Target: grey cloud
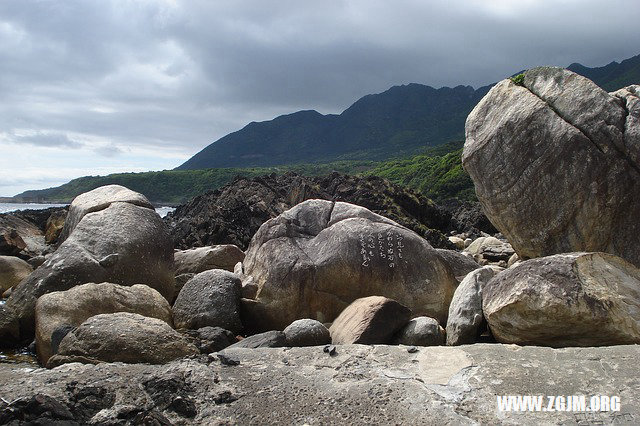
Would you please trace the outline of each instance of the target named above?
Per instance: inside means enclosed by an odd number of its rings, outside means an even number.
[[[466,84],[477,86],[492,83],[514,72],[537,65],[567,65],[576,61],[593,67],[640,53],[640,26],[630,24],[629,18],[640,15],[640,2],[633,0],[583,0],[545,1],[471,0],[435,1],[337,0],[320,2],[245,0],[234,1],[104,0],[9,0],[0,2],[0,94],[0,134],[12,134],[18,129],[32,130],[37,136],[20,140],[31,145],[76,149],[78,143],[65,135],[80,135],[111,143],[94,149],[102,157],[128,158],[128,147],[146,148],[150,151],[179,150],[190,155],[218,138],[247,124],[301,109],[316,109],[325,113],[339,113],[364,94],[381,92],[394,85],[415,82],[434,86]]]
[[[82,147],[83,143],[70,139],[67,134],[54,132],[50,133],[44,132],[38,132],[38,133],[27,135],[14,135],[12,138],[12,142],[20,144],[29,144],[44,147],[60,147],[78,149]]]
[[[98,154],[105,157],[115,157],[121,155],[124,151],[120,148],[118,146],[111,144],[107,144],[109,145],[105,145],[95,148],[94,151]]]

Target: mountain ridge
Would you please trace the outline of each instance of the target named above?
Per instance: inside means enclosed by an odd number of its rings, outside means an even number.
[[[279,116],[271,120],[250,123],[238,131],[228,134],[202,150],[175,170],[227,167],[262,167],[305,162],[309,163],[342,160],[378,160],[415,154],[426,148],[462,138],[466,116],[480,99],[486,94],[491,86],[486,86],[476,89],[470,86],[443,87],[439,89],[411,82],[410,84],[394,86],[381,93],[363,96],[341,113],[324,115],[314,110],[305,110]]]
[[[382,92],[363,96],[339,114],[322,114],[314,110],[305,110],[279,116],[271,120],[254,122],[211,143],[180,166],[176,170],[229,167],[264,167],[300,163],[316,163],[340,160],[367,160],[378,161],[418,154],[426,148],[463,138],[465,117],[494,84],[476,88],[466,85],[439,88],[417,83],[403,85],[396,85]],[[608,91],[613,91],[631,84],[640,82],[640,54],[619,62],[614,61],[602,67],[588,67],[575,62],[567,68],[590,79]]]
[[[180,203],[193,196],[221,186],[239,175],[250,177],[263,174],[292,171],[307,175],[314,175],[336,171],[343,173],[371,173],[385,177],[395,182],[412,187],[427,195],[442,198],[449,196],[470,199],[473,191],[468,176],[460,166],[456,151],[460,151],[460,145],[453,143],[427,148],[418,148],[416,152],[408,154],[402,151],[402,139],[416,137],[413,132],[404,129],[404,133],[396,132],[396,145],[392,144],[392,155],[381,158],[381,153],[365,143],[360,149],[339,155],[331,161],[321,162],[306,158],[289,165],[273,165],[261,167],[226,167],[189,170],[182,169],[153,172],[114,174],[106,176],[77,178],[59,187],[26,191],[12,198],[14,202],[31,201],[41,202],[67,200],[96,187],[108,184],[122,184],[146,195],[155,202]],[[279,120],[286,122],[300,121],[304,124],[307,117],[313,122],[335,121],[341,115],[358,117],[361,124],[373,121],[377,121],[381,111],[402,110],[400,98],[408,93],[418,97],[420,91],[436,94],[452,93],[473,98],[479,95],[478,90],[488,90],[492,85],[477,89],[470,86],[460,86],[439,89],[414,83],[394,86],[385,91],[396,103],[385,103],[377,105],[381,99],[378,94],[365,95],[341,113],[324,115],[314,110],[304,110],[281,116],[265,122],[251,122],[241,129],[226,136],[242,137],[242,131],[260,132],[264,125]],[[589,68],[577,63],[571,64],[568,68],[592,80],[609,91],[640,82],[640,54],[619,62],[612,62],[602,67]],[[462,140],[466,115],[459,111],[451,118],[460,127],[450,134],[452,142]],[[395,119],[387,117],[379,122],[386,123]],[[263,142],[259,137],[253,141],[258,145]],[[397,117],[399,124],[408,118]],[[273,130],[276,137],[279,129],[276,125]],[[249,158],[256,153],[244,152]],[[415,111],[409,117],[421,114]],[[233,153],[233,146],[229,145],[228,149]],[[431,157],[443,157],[438,159],[428,159]],[[286,149],[293,151],[287,144]]]
[[[566,68],[588,78],[609,92],[614,91],[632,84],[640,84],[640,54],[624,60],[620,62],[613,61],[606,65],[601,67],[596,67],[590,68],[578,63],[573,63]]]

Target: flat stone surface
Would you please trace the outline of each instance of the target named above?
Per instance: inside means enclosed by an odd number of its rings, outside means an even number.
[[[36,369],[25,364],[0,364],[0,396],[8,401],[43,393],[68,406],[74,415],[91,415],[84,422],[89,424],[110,419],[133,408],[159,413],[175,424],[440,424],[498,424],[521,425],[558,424],[638,424],[640,420],[640,374],[637,368],[640,345],[608,347],[558,349],[495,344],[476,344],[467,346],[419,348],[419,352],[409,353],[406,346],[339,345],[334,356],[324,353],[322,347],[262,349],[226,349],[226,356],[240,362],[234,366],[224,365],[215,357],[178,360],[163,366],[112,364],[91,365],[69,364],[52,370]],[[529,412],[497,412],[496,395],[519,395],[531,395],[619,395],[622,409],[616,413]],[[70,404],[74,394],[81,394],[85,388],[104,393],[114,402],[94,414],[89,410],[79,411],[78,405]],[[181,401],[192,401],[196,414],[192,418],[178,412],[194,410],[177,410],[173,396],[150,391],[149,383],[166,383],[179,390]]]

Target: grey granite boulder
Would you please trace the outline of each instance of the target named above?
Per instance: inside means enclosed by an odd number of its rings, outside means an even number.
[[[183,357],[200,354],[198,349],[179,333],[174,330],[165,322],[159,319],[146,317],[136,314],[119,312],[111,314],[102,314],[91,317],[65,336],[60,343],[57,354],[50,357],[47,366],[51,368],[70,362],[92,363],[111,362],[162,364]]]
[[[311,318],[323,322],[333,321],[352,301],[362,297],[378,295],[394,299],[413,310],[416,315],[428,315],[444,321],[453,292],[457,283],[450,267],[434,249],[420,236],[390,220],[361,207],[346,203],[321,200],[308,200],[263,224],[253,238],[243,263],[245,274],[253,278],[258,287],[255,303],[246,303],[245,326],[256,330],[283,329],[296,319]]]
[[[155,290],[145,285],[122,286],[110,283],[89,283],[77,286],[69,290],[45,294],[38,299],[35,310],[36,328],[36,348],[40,362],[44,365],[51,355],[56,352],[52,348],[52,334],[58,327],[77,327],[89,318],[99,314],[122,312],[136,313],[147,317],[158,318],[171,326],[173,324],[171,307],[166,299]]]
[[[558,347],[569,346],[596,346],[640,343],[640,269],[618,257],[604,253],[569,253],[524,261],[498,274],[485,285],[483,291],[483,311],[493,336],[500,342]]]
[[[77,196],[70,205],[65,219],[63,228],[58,238],[58,242],[62,242],[68,238],[84,216],[90,213],[104,210],[114,203],[118,202],[122,202],[154,210],[153,205],[149,202],[145,196],[120,185],[106,185],[87,192]]]
[[[522,259],[579,251],[613,253],[640,267],[640,220],[640,204],[632,194],[640,194],[640,133],[637,129],[640,113],[637,85],[610,95],[588,79],[564,69],[544,67],[525,71],[522,86],[508,79],[495,85],[469,115],[466,122],[466,139],[462,159],[463,165],[473,179],[477,196],[487,216],[500,232],[504,234]]]
[[[393,343],[398,344],[414,346],[436,346],[445,344],[445,331],[435,319],[427,317],[418,317],[409,321],[393,338]]]
[[[47,260],[26,279],[16,286],[3,311],[0,311],[0,344],[30,340],[34,334],[35,324],[34,311],[37,298],[52,291],[65,291],[77,285],[94,282],[108,282],[123,285],[145,284],[155,289],[169,301],[173,297],[174,289],[173,254],[172,242],[165,225],[154,210],[125,202],[113,202],[102,210],[86,213],[75,226],[72,233]]]
[[[243,329],[239,309],[241,293],[241,282],[238,276],[225,270],[215,269],[197,274],[184,285],[173,306],[175,328],[197,329],[208,326],[219,327],[238,333]]]
[[[447,345],[458,345],[475,343],[478,337],[486,327],[486,323],[482,309],[482,295],[483,289],[489,280],[495,276],[497,272],[492,267],[486,266],[469,273],[462,281],[456,290],[453,299],[449,308],[449,314],[446,326],[446,337]]]
[[[315,346],[327,344],[331,342],[331,336],[329,331],[323,324],[316,320],[310,319],[301,319],[295,321],[284,329],[284,333],[286,338],[286,342],[288,346],[296,347],[307,346]]]

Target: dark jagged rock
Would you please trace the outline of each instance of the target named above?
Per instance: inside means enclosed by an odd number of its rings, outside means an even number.
[[[15,211],[3,214],[3,216],[10,216],[18,218],[34,225],[44,233],[46,230],[48,221],[51,216],[62,215],[66,216],[69,207],[51,207],[44,209],[31,209]]]
[[[0,255],[6,255],[17,256],[26,260],[48,252],[54,249],[45,244],[45,234],[50,218],[65,218],[68,207],[52,207],[47,209],[35,210],[24,210],[5,213],[0,214]],[[49,243],[54,243],[56,239],[52,233]]]
[[[481,231],[490,234],[494,234],[498,232],[497,230],[485,215],[479,202],[462,201],[455,199],[447,199],[439,205],[450,214],[454,222],[456,230],[474,235],[479,235]]]
[[[170,225],[176,248],[185,249],[193,247],[221,244],[234,244],[246,250],[249,242],[262,223],[277,216],[286,210],[308,199],[322,199],[347,202],[365,207],[410,229],[429,240],[434,247],[453,248],[443,234],[457,228],[450,214],[437,206],[429,199],[410,190],[394,184],[383,178],[372,176],[351,176],[334,173],[327,176],[309,177],[289,173],[282,175],[273,174],[252,179],[240,178],[220,189],[198,196],[166,217],[165,221]]]

